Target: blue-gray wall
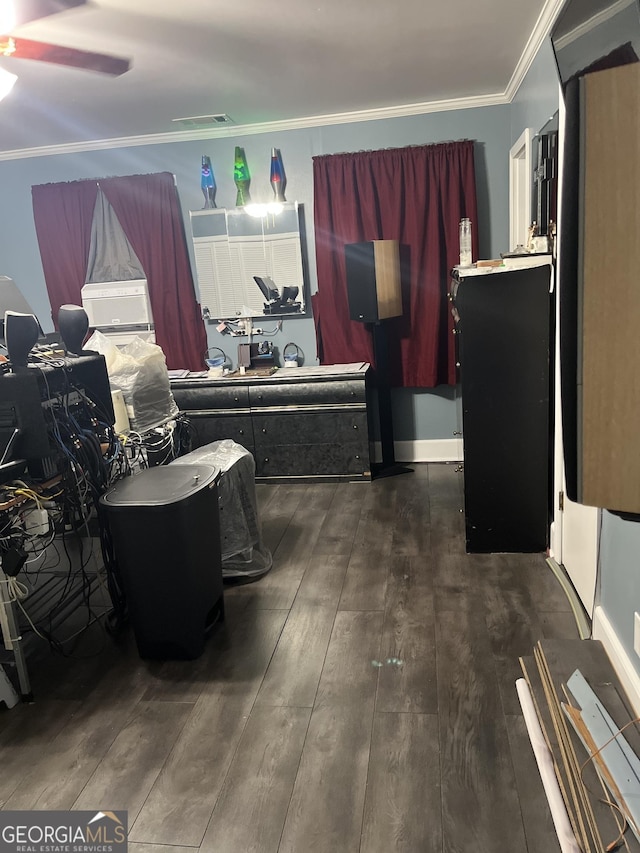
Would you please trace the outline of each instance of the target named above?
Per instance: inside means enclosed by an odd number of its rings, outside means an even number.
[[[546,39],[543,43],[529,69],[525,78],[511,104],[510,124],[511,130],[511,143],[512,146],[526,128],[532,128],[537,133],[558,110],[559,98],[559,81],[550,40]]]
[[[640,523],[625,521],[605,510],[602,520],[599,566],[600,588],[598,601],[626,651],[638,675],[640,676],[640,661],[633,649],[633,637],[634,613],[640,611]]]
[[[508,191],[509,105],[498,106],[264,134],[190,142],[172,143],[58,155],[0,162],[0,185],[3,189],[3,213],[0,234],[0,274],[11,276],[26,295],[46,330],[53,328],[35,234],[31,204],[31,185],[104,176],[168,171],[175,174],[187,225],[189,210],[203,207],[199,176],[201,155],[210,155],[218,188],[216,200],[219,207],[235,205],[236,189],[232,179],[234,146],[243,145],[252,174],[251,190],[254,201],[267,200],[272,196],[269,181],[270,152],[272,145],[281,148],[287,175],[287,199],[302,202],[307,235],[306,245],[311,293],[317,290],[313,232],[313,200],[312,159],[314,155],[465,139],[476,139],[480,253],[489,258],[506,247],[508,236]],[[456,409],[451,389],[443,388],[432,391],[400,389],[394,394],[394,420],[398,440],[450,438],[457,427]],[[287,342],[295,341],[304,352],[307,364],[317,363],[313,321],[309,313],[306,317],[285,319],[281,333],[271,339],[281,352]],[[237,340],[220,336],[210,324],[208,331],[210,345],[221,345],[232,358],[237,354]]]

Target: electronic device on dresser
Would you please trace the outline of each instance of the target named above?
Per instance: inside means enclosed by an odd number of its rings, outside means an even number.
[[[253,276],[254,279],[265,299],[264,308],[264,314],[301,313],[301,305],[300,301],[296,301],[299,291],[299,287],[295,286],[284,286],[281,294],[274,282],[269,276]]]
[[[257,343],[243,344],[238,345],[238,364],[250,369],[271,368],[275,366],[275,357],[273,345],[269,340]]]

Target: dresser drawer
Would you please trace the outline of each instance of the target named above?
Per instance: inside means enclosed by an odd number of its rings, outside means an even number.
[[[218,412],[239,409],[249,410],[249,397],[247,385],[241,384],[236,386],[219,386],[211,385],[204,387],[182,388],[172,388],[174,399],[179,409],[187,413],[195,411],[203,411]]]
[[[356,443],[368,443],[367,412],[340,412],[328,411],[324,413],[301,413],[297,414],[267,413],[252,416],[255,442],[257,446],[280,444],[295,445],[309,445],[315,442],[322,445]]]
[[[250,416],[219,416],[211,417],[204,415],[194,415],[190,414],[189,419],[191,427],[192,445],[194,449],[215,441],[226,439],[231,439],[253,453],[254,452],[253,429]]]
[[[342,445],[314,443],[312,444],[280,444],[269,446],[263,446],[255,453],[256,467],[256,476],[261,477],[332,477],[348,475],[360,477],[370,475],[370,467],[368,449],[356,444],[346,444]]]
[[[266,408],[296,408],[340,406],[351,404],[366,404],[365,381],[361,380],[345,380],[316,382],[286,383],[265,382],[262,386],[249,386],[249,399],[252,410]]]

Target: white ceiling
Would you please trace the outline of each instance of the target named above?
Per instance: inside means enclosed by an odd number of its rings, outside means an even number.
[[[0,103],[0,152],[84,143],[184,131],[171,119],[221,113],[229,114],[235,125],[215,131],[238,133],[238,126],[277,122],[318,124],[327,114],[339,121],[353,119],[352,112],[378,110],[383,114],[426,111],[430,108],[508,101],[561,4],[561,0],[373,0],[241,0],[94,0],[89,4],[21,27],[14,35],[131,58],[132,70],[116,78],[29,60],[0,58],[0,66],[19,78],[10,95]]]

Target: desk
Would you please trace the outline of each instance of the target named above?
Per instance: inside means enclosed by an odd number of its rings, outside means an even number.
[[[7,653],[5,663],[15,667],[22,698],[31,698],[31,685],[27,662],[32,645],[52,639],[62,645],[83,631],[86,626],[109,611],[112,605],[106,586],[99,542],[89,535],[88,521],[72,531],[64,523],[64,489],[59,475],[43,483],[32,483],[21,488],[5,485],[0,500],[0,523],[5,531],[10,528],[22,532],[25,538],[16,545],[26,551],[29,558],[15,576],[16,560],[4,562],[9,551],[0,553],[0,635]],[[42,533],[26,525],[23,513],[37,507],[29,493],[37,496],[47,508],[49,532]],[[11,585],[14,579],[25,588],[28,594],[24,598]],[[11,495],[11,488],[19,493]]]
[[[18,675],[21,694],[27,698],[31,692],[22,638],[18,625],[15,609],[15,603],[9,591],[9,579],[3,569],[2,560],[0,556],[0,633],[6,650],[13,653],[16,669]],[[0,512],[15,510],[22,505],[29,502],[30,498],[23,494],[0,500]],[[41,495],[59,484],[62,477],[58,476],[42,484],[33,486],[33,490]],[[5,673],[0,673],[1,677]]]
[[[218,378],[184,378],[171,380],[171,388],[178,408],[191,420],[194,448],[222,439],[232,439],[253,453],[256,464],[256,479],[266,482],[371,480],[371,431],[369,406],[369,365],[365,363],[352,364],[282,369],[270,376],[235,375]]]
[[[9,589],[9,580],[0,563],[0,632],[7,653],[1,662],[7,671],[13,666],[18,679],[20,695],[27,700],[33,695],[28,660],[49,641],[36,635],[28,620],[68,651],[74,647],[65,645],[99,619],[104,617],[114,608],[107,589],[107,580],[100,552],[99,540],[91,537],[82,537],[82,543],[74,532],[67,532],[64,542],[62,536],[57,536],[52,545],[46,549],[37,567],[19,573],[15,579],[27,586],[30,594],[18,604]]]

